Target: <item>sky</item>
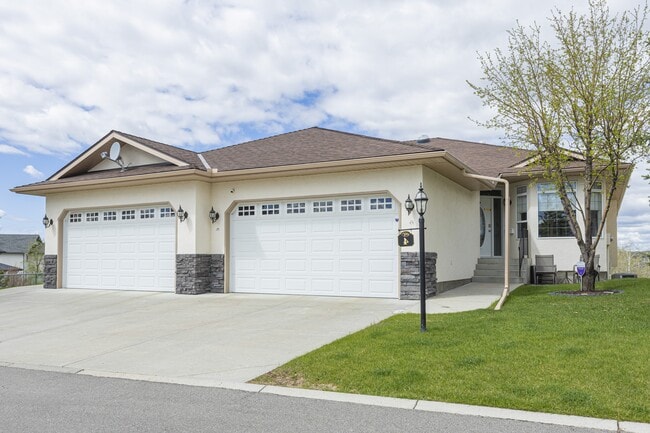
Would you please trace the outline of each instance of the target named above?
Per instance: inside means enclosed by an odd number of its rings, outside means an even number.
[[[422,135],[504,144],[501,132],[480,127],[474,120],[487,120],[491,113],[472,92],[466,81],[480,83],[481,72],[477,55],[506,45],[508,32],[518,21],[524,25],[540,24],[546,30],[553,3],[539,0],[323,1],[256,1],[159,0],[152,2],[109,0],[96,1],[22,0],[0,2],[0,226],[0,233],[43,233],[44,198],[13,194],[8,188],[44,180],[113,129],[199,151],[314,126],[319,126],[392,139],[414,139]],[[635,169],[619,215],[619,245],[650,251],[650,184],[641,178],[648,167],[644,162]],[[609,1],[613,13],[636,7],[634,0]],[[585,12],[588,1],[557,1],[563,11],[570,7]]]

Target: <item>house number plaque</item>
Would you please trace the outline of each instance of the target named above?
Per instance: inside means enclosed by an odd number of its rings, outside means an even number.
[[[398,238],[398,243],[400,247],[404,247],[413,246],[414,244],[414,238],[413,234],[409,231],[404,231],[399,233]]]

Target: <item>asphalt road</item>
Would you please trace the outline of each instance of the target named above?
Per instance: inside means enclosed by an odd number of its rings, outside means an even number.
[[[4,367],[0,367],[0,432],[7,433],[35,432],[43,433],[92,432],[230,432],[234,433],[245,432],[301,432],[362,432],[375,433],[388,432],[411,433],[425,432],[466,433],[478,432],[521,433],[562,433],[567,432],[584,433],[601,431],[525,422],[389,408],[221,389],[106,378]]]

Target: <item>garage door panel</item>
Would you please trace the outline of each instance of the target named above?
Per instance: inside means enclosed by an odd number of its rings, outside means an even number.
[[[149,212],[141,212],[136,209],[132,219],[122,220],[120,209],[108,210],[98,212],[94,211],[84,217],[85,211],[71,211],[64,223],[64,236],[63,283],[65,287],[77,288],[173,291],[175,286],[175,258],[176,218],[163,218],[158,210],[154,216]]]
[[[230,290],[236,292],[271,293],[296,293],[316,295],[398,297],[398,262],[396,209],[370,209],[370,197],[354,199],[355,206],[350,206],[351,200],[321,199],[300,199],[302,212],[295,212],[297,201],[273,203],[280,213],[260,215],[263,203],[248,203],[237,207],[231,214],[230,251]],[[255,208],[257,214],[251,214],[251,208]],[[375,278],[374,283],[370,285],[370,278]],[[272,204],[265,202],[268,209]]]

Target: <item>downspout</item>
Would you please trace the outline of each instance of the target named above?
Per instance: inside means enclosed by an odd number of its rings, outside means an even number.
[[[494,310],[500,310],[509,292],[509,273],[510,251],[510,204],[509,182],[505,179],[467,173],[468,172],[463,171],[464,176],[472,178],[490,181],[504,184],[505,188],[505,245],[504,288],[501,296]]]

